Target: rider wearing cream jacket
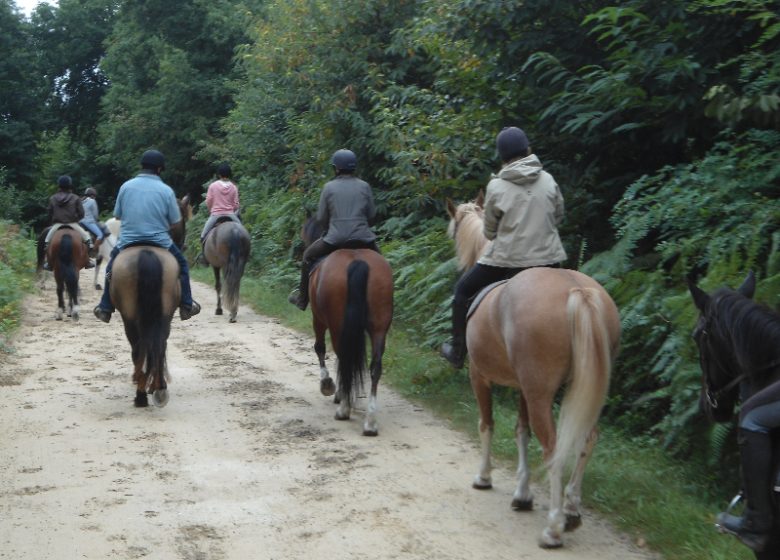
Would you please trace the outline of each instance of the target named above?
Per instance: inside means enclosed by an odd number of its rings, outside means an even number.
[[[527,268],[541,266],[557,266],[567,258],[557,228],[564,215],[564,204],[560,189],[550,174],[544,171],[538,158],[532,154],[525,133],[517,127],[507,127],[497,135],[497,150],[502,162],[502,170],[488,183],[484,208],[484,235],[493,242],[474,266],[463,274],[455,286],[452,308],[452,339],[441,346],[441,355],[457,368],[463,367],[466,353],[466,326],[468,306],[481,289],[493,283],[507,279]]]
[[[493,242],[478,262],[486,265],[508,268],[524,268],[548,265],[566,260],[567,256],[560,239],[557,228],[564,216],[564,202],[559,187],[551,175],[542,169],[542,165],[537,156],[532,154],[505,165],[487,186],[484,208],[484,236]]]

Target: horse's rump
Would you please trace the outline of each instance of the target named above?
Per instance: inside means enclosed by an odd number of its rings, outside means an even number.
[[[122,315],[124,321],[140,319],[139,312],[143,305],[152,305],[156,312],[165,317],[172,317],[179,304],[180,296],[179,267],[175,257],[166,249],[155,246],[136,245],[122,250],[114,260],[110,289],[112,302]],[[155,295],[152,291],[160,294],[159,303],[153,302]]]

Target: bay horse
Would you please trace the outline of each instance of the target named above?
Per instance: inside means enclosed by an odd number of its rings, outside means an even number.
[[[370,366],[371,386],[362,432],[364,436],[378,436],[377,405],[377,387],[382,374],[382,360],[393,313],[393,285],[392,270],[386,259],[377,252],[369,249],[357,249],[341,248],[330,254],[312,269],[309,287],[309,296],[315,336],[314,349],[320,364],[320,391],[325,397],[336,393],[335,402],[339,405],[335,415],[336,420],[348,420],[357,395],[363,387],[366,368],[366,334],[371,342],[371,355]],[[326,350],[325,335],[330,330],[331,345],[337,357],[337,389],[329,373],[325,361]],[[302,230],[311,232],[317,229],[313,226]]]
[[[709,294],[700,289],[691,277],[686,280],[699,315],[693,334],[699,351],[702,387],[699,399],[700,408],[711,421],[724,422],[732,419],[736,403],[740,400],[744,403],[753,395],[772,384],[780,381],[780,315],[752,300],[755,290],[755,275],[750,271],[738,289],[720,288]],[[772,437],[772,481],[765,490],[770,495],[773,506],[774,530],[765,550],[754,554],[758,560],[775,560],[780,558],[780,431],[776,430]],[[729,510],[741,500],[741,492],[731,503]]]
[[[147,393],[153,393],[155,405],[164,406],[168,401],[166,352],[172,317],[179,305],[180,297],[179,267],[175,257],[167,250],[159,247],[139,245],[123,249],[114,259],[110,289],[111,300],[121,315],[126,335],[131,347],[131,353],[134,366],[133,380],[136,384],[135,407],[148,407]]]
[[[466,330],[470,380],[479,408],[479,429],[482,457],[478,473],[472,483],[473,489],[492,489],[490,448],[494,429],[491,388],[495,384],[518,389],[518,420],[515,433],[518,452],[517,484],[511,506],[518,511],[533,509],[527,447],[533,430],[541,445],[550,481],[550,509],[539,543],[542,548],[562,547],[562,532],[578,528],[581,523],[580,503],[582,478],[598,435],[596,425],[607,394],[612,367],[618,351],[621,327],[617,307],[604,288],[591,278],[575,270],[540,267],[526,269],[488,292],[471,314]],[[454,238],[460,269],[467,269],[474,265],[489,243],[483,234],[482,196],[475,201],[456,206],[448,199],[447,206],[450,219],[448,233]],[[567,387],[561,404],[557,432],[553,415],[553,404],[557,392],[565,383]],[[561,483],[564,469],[572,460],[575,465],[564,493]]]
[[[74,321],[78,321],[80,313],[79,300],[79,271],[86,266],[89,258],[87,246],[83,242],[80,234],[66,226],[61,226],[52,237],[47,250],[47,257],[52,269],[56,283],[58,306],[55,316],[56,320],[62,320],[65,312],[64,293],[66,289],[69,299],[67,313]]]
[[[213,268],[217,298],[217,304],[216,315],[223,315],[222,300],[223,295],[221,277],[224,276],[225,284],[224,298],[226,306],[230,313],[229,318],[230,323],[235,323],[238,309],[240,284],[246,264],[249,258],[251,247],[250,237],[244,226],[227,218],[214,226],[208,234],[203,249],[206,260]]]

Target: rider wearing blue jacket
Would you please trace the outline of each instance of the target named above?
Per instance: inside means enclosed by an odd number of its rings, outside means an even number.
[[[111,302],[109,286],[113,262],[117,254],[126,246],[142,244],[154,245],[167,249],[178,261],[180,268],[181,296],[180,307],[180,316],[183,321],[201,312],[199,304],[193,301],[191,292],[188,263],[183,255],[171,238],[169,231],[170,227],[182,220],[174,192],[159,176],[164,169],[164,155],[157,150],[149,150],[143,153],[141,161],[142,170],[137,176],[124,183],[120,189],[114,209],[114,216],[122,221],[119,240],[116,247],[112,250],[111,259],[106,268],[105,286],[100,303],[94,309],[95,316],[102,321],[108,323],[115,308]]]

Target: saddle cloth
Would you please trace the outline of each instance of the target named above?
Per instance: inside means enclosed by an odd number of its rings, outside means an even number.
[[[505,279],[494,283],[490,284],[482,289],[475,297],[469,307],[467,314],[467,320],[471,317],[478,307],[484,298],[494,289],[501,285],[505,284],[508,280]]]

